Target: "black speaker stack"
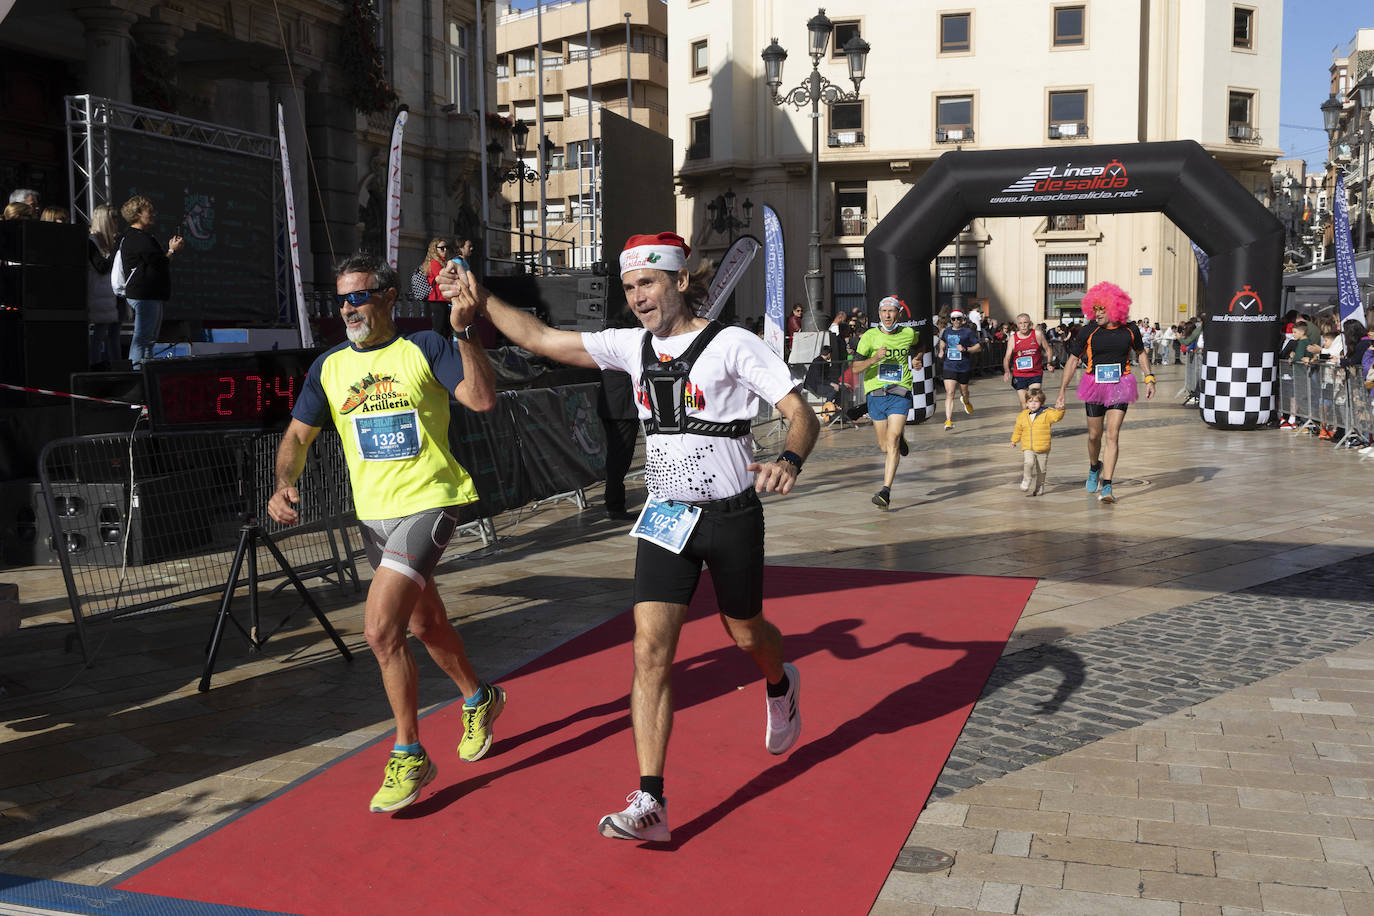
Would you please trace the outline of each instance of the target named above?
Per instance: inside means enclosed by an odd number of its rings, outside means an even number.
[[[125,555],[129,565],[145,565],[204,552],[211,539],[211,523],[204,513],[195,510],[185,491],[187,480],[179,475],[168,475],[137,482],[131,498],[128,482],[53,482],[53,500],[57,526],[55,530],[43,500],[42,484],[32,480],[0,483],[0,556],[8,566],[60,565],[60,553],[67,553],[73,566],[120,566]]]
[[[0,221],[0,383],[60,391],[69,391],[70,374],[87,369],[87,319],[88,235],[84,228],[68,224],[27,220]],[[0,404],[7,406],[53,406],[51,399],[43,401],[0,390]]]

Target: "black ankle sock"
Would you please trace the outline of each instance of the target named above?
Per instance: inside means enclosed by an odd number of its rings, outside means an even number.
[[[1099,472],[1102,468],[1102,462],[1098,460],[1098,462],[1090,464],[1090,472]]]
[[[766,683],[766,691],[768,696],[774,698],[785,696],[790,686],[790,682],[785,671],[780,681],[775,684],[770,683]]]
[[[890,486],[881,486],[879,492],[884,495],[890,495]]]
[[[652,776],[640,776],[640,791],[648,793],[652,796],[662,805],[666,803],[664,792],[664,778],[660,776],[656,777]]]
[[[1112,482],[1110,479],[1102,479],[1100,483],[1104,486],[1111,486]]]

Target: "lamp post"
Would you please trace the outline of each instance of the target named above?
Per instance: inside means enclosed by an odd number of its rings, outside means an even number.
[[[817,331],[826,326],[826,316],[821,313],[823,283],[820,265],[819,129],[820,119],[819,105],[823,102],[828,106],[837,102],[858,100],[860,85],[865,76],[866,58],[871,46],[856,34],[846,43],[844,50],[854,91],[848,94],[824,77],[819,70],[819,61],[825,56],[833,25],[821,9],[806,23],[809,36],[808,52],[812,60],[812,71],[803,83],[784,94],[780,94],[782,66],[788,54],[775,39],[762,52],[765,69],[765,82],[775,105],[789,104],[799,109],[810,103],[812,124],[811,191],[811,225],[808,240],[808,265],[805,277],[805,287],[814,327]]]
[[[1369,156],[1371,142],[1374,138],[1374,123],[1371,123],[1371,112],[1374,112],[1374,67],[1357,82],[1359,106],[1362,118],[1359,134],[1362,150],[1361,193],[1362,208],[1359,237],[1359,246],[1361,251],[1369,250],[1367,233],[1370,220],[1369,193],[1370,189]]]
[[[518,213],[519,253],[522,272],[526,270],[524,223],[524,185],[540,179],[541,173],[529,167],[524,159],[529,131],[528,125],[522,120],[517,120],[511,130],[516,159],[513,166],[504,169],[499,163],[503,149],[501,144],[493,139],[487,146],[490,160],[496,163],[493,167],[493,183],[515,183],[518,190]],[[546,136],[541,143],[542,160],[546,174],[549,154],[553,148],[551,142]]]
[[[719,195],[707,204],[708,222],[711,228],[718,233],[726,233],[728,237],[727,245],[732,245],[736,237],[736,230],[747,228],[751,226],[753,203],[746,197],[742,205],[744,216],[742,220],[736,216],[736,193],[731,189],[727,189],[723,195]]]

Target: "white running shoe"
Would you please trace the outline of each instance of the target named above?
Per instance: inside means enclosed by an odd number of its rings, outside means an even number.
[[[1020,483],[1020,488],[1022,491],[1026,491],[1030,490],[1032,485],[1031,480],[1027,478],[1023,478]]]
[[[766,696],[767,721],[765,742],[768,752],[775,755],[783,754],[794,745],[800,733],[801,723],[799,708],[800,677],[797,668],[790,663],[784,663],[783,668],[789,683],[788,691],[781,697]]]
[[[606,815],[601,820],[598,828],[601,835],[606,838],[657,842],[666,842],[671,838],[666,813],[666,806],[660,803],[649,793],[637,790],[626,797],[630,805],[623,811]]]

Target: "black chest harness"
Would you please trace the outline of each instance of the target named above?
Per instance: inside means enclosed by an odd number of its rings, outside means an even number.
[[[652,416],[645,422],[646,434],[679,435],[689,433],[697,435],[731,438],[740,438],[750,433],[751,425],[749,420],[713,421],[687,416],[687,382],[696,361],[704,349],[725,326],[713,320],[702,331],[683,354],[669,362],[660,362],[652,346],[652,335],[647,330],[643,337],[641,386],[648,396]]]

